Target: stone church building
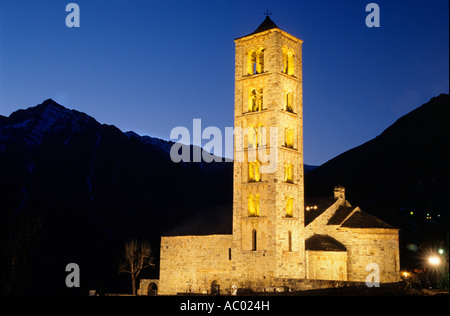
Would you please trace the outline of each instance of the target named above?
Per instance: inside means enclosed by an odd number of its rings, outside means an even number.
[[[235,39],[235,129],[240,128],[245,132],[241,143],[236,139],[234,151],[233,205],[232,234],[227,235],[175,236],[161,238],[159,294],[166,295],[181,293],[230,293],[233,288],[244,288],[256,291],[272,291],[278,289],[302,290],[314,280],[315,286],[328,286],[333,282],[364,282],[371,271],[365,269],[371,264],[377,264],[380,283],[398,282],[400,277],[398,230],[353,206],[346,200],[344,187],[330,188],[330,197],[309,201],[304,200],[303,138],[302,41],[283,31],[267,16],[263,23],[251,34]],[[276,152],[276,159],[271,161],[264,160],[261,153]],[[275,167],[270,169],[267,165],[275,163]]]

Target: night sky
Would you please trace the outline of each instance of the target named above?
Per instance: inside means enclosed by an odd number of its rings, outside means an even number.
[[[192,119],[202,118],[202,127],[217,126],[224,132],[225,127],[233,126],[234,104],[234,39],[252,32],[264,21],[264,11],[270,10],[272,20],[283,30],[303,40],[304,138],[304,159],[306,164],[319,165],[341,153],[374,138],[399,118],[441,93],[449,93],[449,0],[417,1],[375,1],[381,9],[381,28],[368,28],[364,22],[369,13],[364,10],[369,1],[350,0],[346,1],[281,0],[243,1],[230,0],[184,1],[117,0],[113,1],[88,0],[0,0],[0,115],[9,116],[14,110],[34,106],[49,98],[69,108],[88,113],[101,123],[112,124],[124,131],[132,130],[139,134],[168,139],[172,128],[182,125],[192,130]],[[66,28],[66,4],[76,2],[80,8],[80,28]]]

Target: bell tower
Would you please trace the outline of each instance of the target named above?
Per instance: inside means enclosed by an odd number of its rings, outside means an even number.
[[[302,40],[283,31],[267,16],[263,23],[251,34],[235,39],[235,133],[233,195],[233,268],[242,280],[269,285],[274,278],[305,278],[304,215],[303,131],[302,58]]]

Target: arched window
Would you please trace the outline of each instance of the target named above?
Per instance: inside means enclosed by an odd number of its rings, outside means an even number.
[[[248,200],[248,215],[251,216],[255,216],[256,212],[255,208],[255,204],[253,195],[249,195]]]
[[[252,232],[252,251],[256,251],[257,249],[257,233],[256,229],[253,229]]]
[[[252,88],[249,92],[248,111],[250,112],[254,112],[261,111],[263,107],[263,90],[262,88],[258,89]]]
[[[285,146],[288,148],[294,148],[294,130],[292,129],[287,129],[286,131],[285,142]]]
[[[256,89],[251,89],[251,90],[249,94],[248,111],[251,112],[252,112],[256,111],[257,103],[257,96]]]
[[[284,181],[289,183],[293,183],[293,164],[287,163],[289,164],[285,164],[284,171]]]
[[[253,50],[250,50],[247,54],[247,75],[252,75],[262,73],[264,72],[264,56],[265,50],[261,48],[257,51]]]
[[[294,55],[292,51],[284,47],[283,50],[283,70],[282,72],[289,75],[294,75]]]
[[[293,109],[293,93],[291,92],[287,92],[285,95],[285,110],[292,113],[294,112]]]
[[[249,170],[249,182],[257,182],[261,181],[260,172],[260,166],[259,162],[255,161],[256,162],[249,162],[248,166]]]
[[[293,198],[292,196],[288,196],[286,200],[286,217],[293,217]]]
[[[290,75],[294,75],[294,56],[292,51],[288,51],[287,56],[288,54],[288,61],[287,74]]]
[[[250,126],[247,128],[248,144],[248,148],[252,149],[253,148],[257,148],[258,145],[257,128],[253,127],[254,126]]]
[[[258,217],[259,215],[259,194],[255,194],[257,195],[249,195],[248,200],[248,215],[251,217]]]
[[[263,49],[261,49],[258,54],[257,69],[256,68],[257,73],[263,73],[264,71],[264,56],[265,50]]]
[[[256,52],[252,50],[248,52],[247,61],[247,73],[248,75],[252,75],[256,73],[257,61],[257,56]]]
[[[258,49],[260,50],[255,51],[254,49],[250,50],[247,54],[247,75],[252,75],[262,73],[264,72],[264,70],[265,56],[264,58],[265,50],[262,48]]]
[[[259,89],[257,97],[257,107],[256,111],[261,111],[263,107],[263,89],[261,89],[263,88]]]
[[[254,198],[255,202],[255,209],[256,215],[254,216],[259,216],[260,211],[259,207],[259,203],[260,195],[258,194],[256,194]]]

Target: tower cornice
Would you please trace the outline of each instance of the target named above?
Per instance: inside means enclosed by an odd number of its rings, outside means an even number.
[[[300,39],[278,28],[274,28],[269,30],[253,34],[248,35],[234,39],[235,43],[245,42],[246,41],[250,41],[259,37],[266,36],[271,33],[278,33],[294,41],[295,42],[302,44],[303,40]]]

